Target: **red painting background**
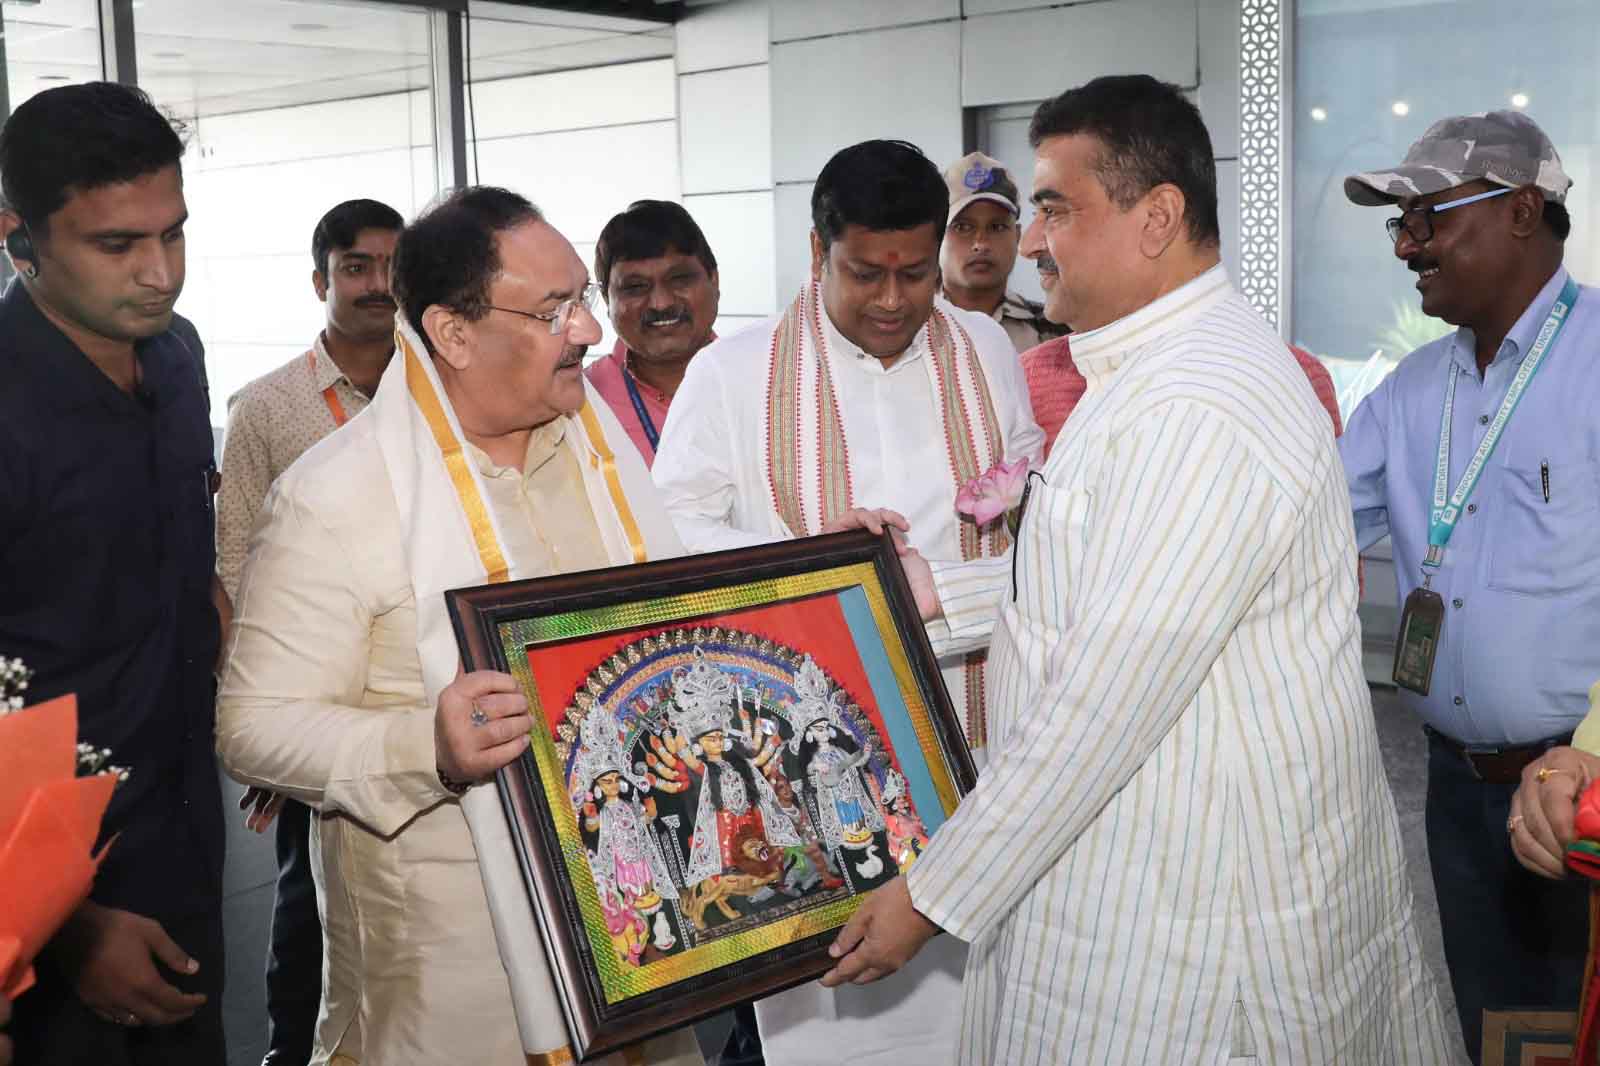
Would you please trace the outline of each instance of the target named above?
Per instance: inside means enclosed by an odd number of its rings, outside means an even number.
[[[851,632],[834,592],[781,603],[618,631],[602,635],[529,646],[527,654],[544,715],[553,730],[563,720],[573,694],[595,668],[621,648],[644,637],[681,628],[721,626],[755,634],[810,654],[827,675],[833,678],[864,711],[886,747],[890,745],[889,735],[877,706]]]

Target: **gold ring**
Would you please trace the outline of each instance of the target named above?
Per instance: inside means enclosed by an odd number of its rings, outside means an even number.
[[[1519,826],[1525,821],[1524,816],[1520,815],[1512,815],[1507,822],[1507,829],[1508,833],[1514,833]]]
[[[1570,772],[1564,769],[1546,766],[1540,768],[1536,774],[1536,781],[1542,784],[1546,782],[1555,775]]]

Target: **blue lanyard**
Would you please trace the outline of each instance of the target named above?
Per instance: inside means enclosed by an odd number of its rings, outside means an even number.
[[[633,378],[631,371],[625,365],[622,369],[624,382],[634,409],[653,453],[658,449],[659,433],[645,406],[643,399]]]
[[[1452,361],[1442,412],[1429,531],[1429,549],[1422,563],[1425,586],[1442,563],[1445,549],[1464,507],[1530,382],[1562,331],[1581,291],[1577,282],[1569,277],[1528,353],[1523,360],[1494,419],[1452,494],[1447,497],[1452,422],[1456,383],[1461,371],[1459,364]]]

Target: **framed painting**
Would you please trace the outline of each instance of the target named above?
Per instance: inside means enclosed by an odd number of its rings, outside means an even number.
[[[548,952],[576,1054],[589,1059],[818,976],[830,966],[827,945],[867,894],[907,869],[975,780],[975,769],[891,541],[858,531],[680,559],[452,591],[447,602],[467,669],[501,669],[519,678],[534,721],[529,750],[496,778],[545,943],[527,947]]]

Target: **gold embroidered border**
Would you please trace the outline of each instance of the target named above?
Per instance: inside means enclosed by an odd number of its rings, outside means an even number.
[[[397,332],[396,339],[404,354],[406,379],[409,391],[423,416],[439,449],[469,525],[478,554],[487,574],[488,584],[506,581],[509,573],[504,555],[496,539],[487,507],[473,479],[461,443],[456,437],[424,367],[404,336]]]

